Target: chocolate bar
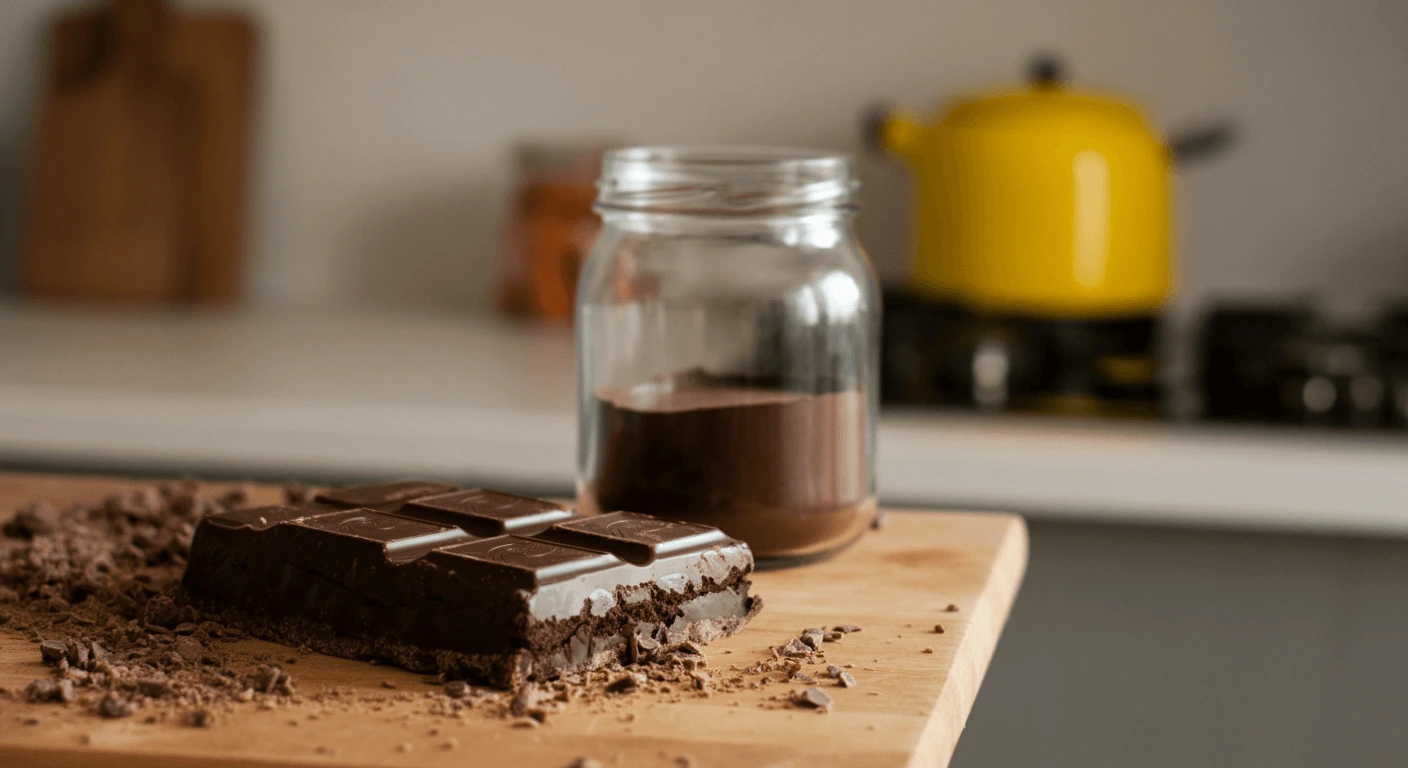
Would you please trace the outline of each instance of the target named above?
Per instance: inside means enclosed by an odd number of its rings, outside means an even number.
[[[748,546],[712,527],[623,512],[581,517],[562,504],[504,493],[413,481],[326,491],[309,504],[242,509],[207,516],[195,530],[183,586],[195,599],[236,611],[241,624],[258,637],[350,658],[370,659],[505,687],[617,662],[633,662],[641,650],[691,641],[708,642],[739,630],[762,605],[749,591],[753,558]]]

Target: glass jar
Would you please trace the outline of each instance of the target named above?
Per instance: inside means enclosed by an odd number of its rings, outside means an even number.
[[[875,519],[874,443],[878,397],[879,297],[873,271],[853,232],[855,182],[845,156],[800,150],[723,148],[632,148],[607,153],[596,206],[604,225],[579,279],[576,314],[579,389],[578,502],[585,513],[627,510],[713,525],[749,543],[760,563],[776,565],[822,557],[856,540]]]

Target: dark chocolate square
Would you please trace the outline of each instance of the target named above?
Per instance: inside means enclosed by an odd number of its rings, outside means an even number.
[[[444,525],[457,526],[473,534],[484,536],[529,532],[569,518],[573,515],[564,505],[507,493],[477,489],[471,489],[418,499],[397,510],[397,514]]]
[[[431,524],[369,509],[353,509],[334,512],[296,521],[299,526],[336,535],[331,541],[336,545],[355,545],[359,543],[377,545],[388,560],[399,561],[414,559],[437,547],[471,539],[467,533],[457,528]]]
[[[315,501],[348,508],[367,507],[373,508],[398,505],[411,500],[455,490],[455,486],[419,481],[408,480],[376,485],[351,487],[326,491],[316,496]]]
[[[510,581],[525,588],[567,579],[585,573],[621,565],[621,561],[613,555],[514,535],[506,535],[472,541],[438,549],[429,555],[429,561],[470,578],[489,578]]]
[[[544,539],[572,545],[609,551],[626,561],[638,564],[649,564],[659,557],[729,542],[729,537],[720,530],[704,525],[666,520],[636,513],[622,511],[580,518],[557,524],[541,535]]]

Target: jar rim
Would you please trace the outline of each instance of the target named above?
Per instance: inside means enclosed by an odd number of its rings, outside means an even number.
[[[597,204],[597,210],[718,215],[796,214],[854,210],[853,195],[858,184],[852,174],[850,157],[840,153],[800,148],[760,146],[638,146],[607,151],[604,155]]]

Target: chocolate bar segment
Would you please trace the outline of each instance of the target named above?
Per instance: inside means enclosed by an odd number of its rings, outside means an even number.
[[[651,516],[627,512],[615,512],[607,514],[580,518],[555,525],[543,534],[543,539],[609,551],[623,559],[639,565],[647,565],[654,562],[660,556],[722,543],[730,540],[721,530],[705,525],[671,521]]]
[[[752,556],[747,545],[709,527],[626,513],[583,518],[552,502],[476,489],[463,491],[410,481],[323,493],[313,504],[238,510],[208,517],[196,528],[184,585],[195,598],[227,609],[235,620],[257,636],[351,658],[365,658],[506,686],[523,679],[542,679],[629,658],[630,638],[658,643],[706,642],[738,630],[761,606],[749,593]]]
[[[548,501],[481,489],[469,489],[417,499],[402,506],[397,512],[402,515],[459,527],[470,533],[483,536],[492,536],[507,533],[525,533],[539,531],[558,521],[570,519],[573,513],[564,505]]]

